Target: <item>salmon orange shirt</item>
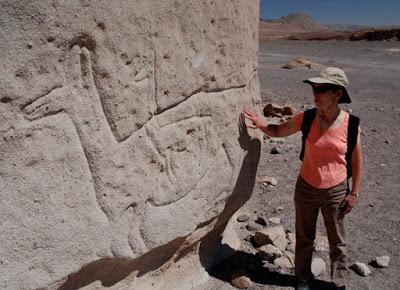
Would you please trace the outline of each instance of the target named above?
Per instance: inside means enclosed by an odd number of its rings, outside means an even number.
[[[342,124],[335,128],[330,128],[326,130],[321,130],[315,119],[313,122],[305,144],[305,152],[299,175],[309,184],[317,188],[329,188],[337,185],[347,178],[347,173],[345,156],[347,149],[347,131],[349,119],[349,115],[347,112],[343,119]],[[298,114],[294,117],[294,121],[297,128],[301,131],[301,124],[304,116],[304,112]]]

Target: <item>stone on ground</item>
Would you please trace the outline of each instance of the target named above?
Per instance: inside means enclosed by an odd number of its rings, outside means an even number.
[[[248,288],[252,287],[253,284],[249,277],[247,277],[246,273],[247,272],[242,269],[238,269],[240,270],[236,270],[231,276],[231,284],[235,287],[239,289],[248,289]]]
[[[258,252],[261,256],[266,258],[267,260],[272,261],[277,258],[281,257],[283,254],[283,252],[281,250],[274,246],[270,244],[268,244],[263,246],[258,249]]]
[[[387,268],[389,265],[390,260],[390,256],[385,255],[383,256],[376,257],[370,262],[370,266],[371,265],[378,268]]]
[[[288,243],[287,241],[285,232],[283,227],[281,226],[274,226],[276,227],[272,227],[266,228],[257,232],[256,233],[254,237],[255,242],[260,246],[262,246],[268,244],[272,244],[275,246],[279,249],[283,251],[286,249]]]
[[[321,258],[317,257],[318,258],[314,258],[313,257],[311,266],[312,274],[315,276],[313,277],[317,277],[321,275],[326,269],[326,265],[325,261]]]
[[[369,268],[366,264],[360,262],[356,262],[350,267],[357,275],[365,277],[371,274],[371,270]]]
[[[317,251],[325,251],[323,252],[329,251],[329,244],[327,236],[317,235],[314,241],[314,250]]]

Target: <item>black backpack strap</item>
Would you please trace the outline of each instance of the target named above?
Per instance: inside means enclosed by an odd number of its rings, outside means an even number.
[[[358,131],[360,120],[359,118],[355,116],[350,114],[349,117],[348,127],[347,138],[347,151],[345,156],[347,169],[347,177],[348,179],[352,177],[351,162],[352,154],[357,143],[358,133]]]
[[[316,108],[305,110],[301,126],[302,136],[302,147],[300,155],[300,160],[302,161],[304,157],[305,149],[305,145],[307,137],[311,128],[312,123],[316,115]]]

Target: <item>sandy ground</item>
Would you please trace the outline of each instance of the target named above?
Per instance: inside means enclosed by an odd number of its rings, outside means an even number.
[[[394,42],[300,41],[272,41],[260,44],[259,57],[259,76],[261,85],[263,105],[271,102],[283,105],[291,105],[300,110],[306,105],[312,105],[311,88],[300,81],[306,78],[317,75],[324,66],[338,66],[345,70],[350,80],[349,90],[353,103],[342,108],[350,108],[354,114],[360,117],[363,135],[363,146],[365,169],[360,199],[355,208],[346,218],[349,259],[349,265],[356,261],[367,263],[374,257],[384,255],[391,256],[389,268],[383,269],[371,268],[372,274],[367,277],[360,277],[350,270],[348,277],[348,289],[355,290],[377,289],[384,290],[400,290],[400,134],[399,130],[400,116],[400,42]],[[294,215],[293,192],[300,164],[298,157],[300,146],[300,134],[283,139],[282,144],[265,140],[258,170],[258,176],[266,175],[275,177],[279,183],[276,187],[266,190],[257,182],[252,198],[238,213],[246,213],[254,217],[263,212],[270,217],[276,216],[282,218],[282,223],[286,229],[294,231]],[[293,289],[293,275],[274,275],[266,273],[252,278],[253,284],[252,289]],[[207,284],[202,286],[198,290],[213,289],[227,290],[236,288],[230,285],[226,276],[214,273]],[[311,69],[296,68],[289,70],[280,67],[299,56],[307,57],[313,64]],[[314,289],[329,289],[324,281],[329,281],[329,269]],[[278,145],[288,149],[284,154],[270,154],[271,148]],[[318,232],[325,233],[321,217],[319,218]],[[329,254],[325,253],[320,256],[329,264]],[[280,213],[275,210],[279,207],[284,207]],[[239,230],[239,235],[243,238],[243,230]]]

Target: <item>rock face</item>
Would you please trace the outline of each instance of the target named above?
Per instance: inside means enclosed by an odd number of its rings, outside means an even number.
[[[257,69],[259,1],[189,1],[185,0],[99,1],[51,1],[47,0],[19,1],[4,0],[0,5],[0,24],[2,40],[0,44],[0,185],[0,289],[76,289],[89,286],[128,287],[136,289],[188,289],[207,275],[202,271],[211,261],[220,233],[231,216],[250,196],[254,185],[260,149],[260,140],[249,137],[242,121],[238,132],[238,119],[243,106],[252,107],[260,103]]]

